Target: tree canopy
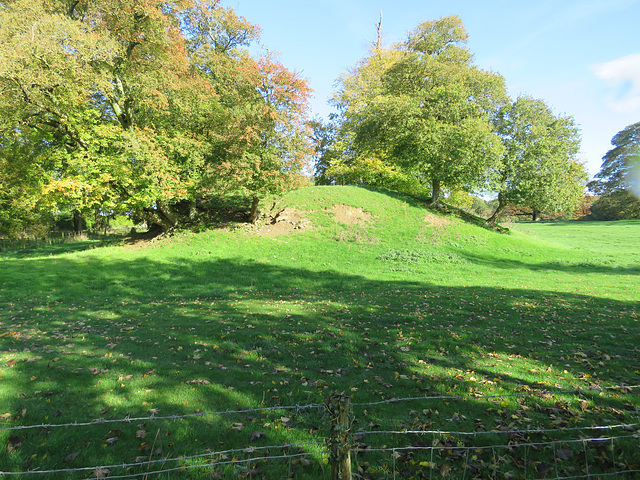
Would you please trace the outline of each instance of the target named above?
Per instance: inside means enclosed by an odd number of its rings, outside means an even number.
[[[615,135],[611,142],[614,148],[610,149],[605,155],[600,170],[588,185],[589,189],[599,197],[592,206],[593,218],[605,220],[630,219],[640,218],[640,122],[626,127]]]
[[[614,148],[610,149],[604,156],[600,171],[594,176],[594,180],[588,184],[589,190],[598,195],[606,195],[622,190],[638,189],[640,182],[640,122],[626,127],[615,135],[611,142]]]
[[[580,144],[579,130],[571,117],[553,114],[549,106],[541,100],[523,96],[512,102],[501,106],[494,117],[495,129],[502,141],[504,149],[501,161],[495,167],[495,188],[498,193],[498,207],[488,220],[490,224],[494,223],[509,204],[528,207],[535,211],[570,211],[576,208],[583,198],[584,186],[587,176],[584,167],[576,159]]]
[[[433,204],[438,202],[442,186],[459,190],[469,190],[483,185],[489,167],[498,157],[502,147],[490,124],[490,113],[506,96],[503,78],[499,75],[480,69],[472,63],[472,55],[466,46],[467,34],[458,16],[452,16],[421,23],[404,41],[388,49],[377,47],[348,74],[341,79],[335,102],[341,110],[342,128],[352,132],[355,156],[376,156],[412,174],[424,184],[430,184]]]
[[[309,150],[305,124],[309,89],[304,79],[282,66],[268,51],[252,57],[246,47],[259,38],[259,28],[215,1],[142,2],[137,0],[11,0],[0,4],[0,161],[3,191],[0,195],[0,219],[7,217],[7,208],[25,221],[36,211],[126,212],[166,230],[197,216],[200,207],[207,196],[237,189],[255,198],[297,183]],[[25,200],[19,203],[12,199],[17,193]]]
[[[404,41],[385,49],[378,41],[368,55],[340,79],[334,100],[340,112],[331,129],[331,141],[324,141],[323,153],[317,164],[318,181],[376,184],[416,192],[422,187],[431,193],[431,201],[437,205],[443,189],[451,196],[469,193],[498,194],[498,206],[488,223],[494,223],[508,204],[530,207],[534,210],[572,210],[582,197],[586,175],[584,168],[576,159],[580,141],[579,131],[571,117],[555,115],[543,101],[524,96],[512,101],[507,97],[503,76],[480,68],[473,63],[473,56],[467,46],[468,35],[459,17],[454,15],[421,23]]]

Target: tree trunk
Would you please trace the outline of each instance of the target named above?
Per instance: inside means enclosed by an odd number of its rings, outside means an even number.
[[[532,220],[534,221],[536,221],[540,220],[540,211],[534,208],[532,211]]]
[[[432,196],[431,201],[430,203],[434,206],[440,205],[439,204],[439,202],[441,190],[441,185],[440,180],[436,179],[432,179]]]
[[[153,230],[153,224],[161,228],[164,233],[178,226],[179,224],[179,214],[175,212],[172,206],[160,201],[156,201],[156,208],[145,208],[142,215],[149,224],[150,226],[150,230]]]
[[[197,205],[195,200],[191,200],[190,202],[189,200],[189,220],[195,220],[197,216]]]
[[[170,228],[173,228],[179,225],[179,213],[175,212],[172,205],[166,204],[158,200],[157,205],[158,210],[161,212]]]
[[[486,220],[486,223],[491,226],[495,225],[495,224],[507,206],[507,202],[504,199],[502,193],[498,193],[498,200],[499,202],[497,207],[493,214]]]
[[[253,196],[252,201],[251,209],[249,218],[249,222],[253,224],[257,223],[258,215],[258,211],[259,199],[257,196]]]
[[[376,51],[377,51],[381,48],[382,44],[382,23],[383,17],[382,10],[380,10],[380,18],[379,22],[376,27],[377,29],[377,34]]]
[[[73,215],[73,221],[74,231],[76,234],[80,233],[83,229],[84,220],[82,214],[79,210],[74,210]]]

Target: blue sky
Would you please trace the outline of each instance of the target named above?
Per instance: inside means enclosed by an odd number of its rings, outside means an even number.
[[[382,27],[385,45],[402,39],[421,22],[451,14],[459,14],[470,36],[468,46],[475,55],[475,63],[482,68],[503,74],[511,97],[524,94],[543,99],[558,113],[572,115],[582,130],[582,151],[580,155],[591,175],[599,171],[603,155],[611,148],[610,139],[621,129],[640,120],[640,0],[545,0],[529,2],[498,0],[486,2],[467,0],[429,1],[408,0],[223,0],[223,4],[262,28],[261,42],[270,50],[278,52],[283,65],[307,78],[315,92],[312,107],[314,114],[326,118],[332,109],[327,103],[333,91],[336,79],[365,55],[376,38],[376,27],[381,9],[383,14]]]

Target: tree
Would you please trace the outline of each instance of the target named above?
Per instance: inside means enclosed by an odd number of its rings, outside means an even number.
[[[353,146],[360,155],[375,155],[413,174],[421,182],[431,186],[433,204],[438,204],[442,188],[469,191],[487,184],[490,166],[499,158],[502,147],[490,124],[490,113],[506,97],[503,78],[499,75],[482,70],[472,64],[472,55],[466,47],[467,34],[458,16],[451,16],[420,24],[417,29],[410,33],[406,41],[389,49],[377,48],[350,73],[341,79],[336,101],[341,111],[343,129],[353,132]]]
[[[621,220],[640,219],[640,199],[629,190],[622,189],[614,191],[597,199],[591,206],[591,218],[597,220],[608,220],[606,221]]]
[[[592,181],[587,185],[591,191],[600,197],[593,203],[591,209],[592,217],[598,220],[619,220],[640,218],[640,122],[628,126],[616,134],[610,142],[614,147],[606,153],[602,160],[602,165]]]
[[[535,219],[537,211],[572,211],[582,201],[586,176],[584,168],[576,159],[580,144],[579,130],[572,118],[567,116],[556,116],[543,101],[522,95],[516,100],[499,108],[494,118],[495,129],[502,141],[504,149],[501,161],[495,168],[496,188],[498,195],[498,206],[486,223],[494,224],[509,204],[531,208]]]
[[[614,147],[604,155],[600,171],[595,175],[594,180],[588,184],[588,188],[597,195],[608,195],[620,190],[634,190],[638,192],[640,185],[640,122],[628,126],[616,134],[611,142]]]
[[[316,121],[312,123],[314,132],[314,139],[316,147],[315,183],[321,185],[339,184],[358,185],[381,187],[412,194],[425,195],[425,189],[416,176],[386,161],[378,155],[359,152],[353,148],[353,134],[346,129],[337,127],[335,123],[324,124]]]
[[[43,174],[38,200],[52,210],[129,212],[166,231],[195,218],[206,196],[234,189],[256,196],[295,184],[307,152],[304,121],[309,90],[305,81],[282,66],[267,53],[253,58],[245,48],[258,37],[259,29],[217,2],[141,2],[137,0],[71,1],[14,0],[0,4],[0,134],[20,145],[19,153]]]
[[[5,236],[12,237],[17,237],[24,233],[33,234],[45,234],[51,222],[50,215],[40,201],[39,193],[41,192],[43,180],[43,170],[36,164],[32,164],[24,160],[30,158],[29,151],[29,142],[22,142],[9,137],[0,138],[0,192],[0,233]],[[44,227],[45,232],[38,231]]]
[[[588,185],[589,190],[599,196],[591,208],[593,218],[601,220],[609,220],[632,219],[640,218],[640,122],[628,126],[614,136],[611,143],[614,147],[605,154],[600,171]]]

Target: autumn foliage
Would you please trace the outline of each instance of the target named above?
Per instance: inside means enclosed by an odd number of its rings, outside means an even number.
[[[0,210],[13,209],[13,215],[0,215],[0,227],[5,231],[17,228],[35,211],[47,212],[69,210],[83,212],[128,213],[166,230],[197,218],[207,197],[234,190],[255,197],[295,185],[308,154],[305,124],[309,89],[305,80],[285,67],[265,49],[251,55],[248,46],[259,37],[260,29],[217,2],[156,2],[129,0],[88,1],[19,0],[2,3],[0,10],[3,19],[0,28],[0,166],[2,170]],[[11,198],[11,192],[19,191],[23,200],[19,206]]]

